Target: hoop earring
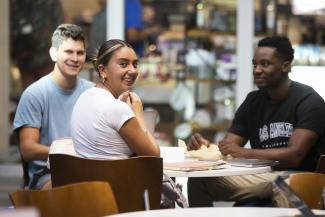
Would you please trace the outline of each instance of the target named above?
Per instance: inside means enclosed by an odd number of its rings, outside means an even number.
[[[102,83],[104,84],[106,80],[106,77],[104,76],[100,77],[102,78]]]

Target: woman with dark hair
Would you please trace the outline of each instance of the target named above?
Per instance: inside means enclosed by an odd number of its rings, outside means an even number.
[[[130,91],[138,75],[138,68],[137,70],[138,59],[136,54],[132,47],[125,41],[115,39],[104,42],[93,59],[93,64],[98,73],[98,80],[95,87],[89,89],[82,94],[75,105],[72,115],[71,124],[71,133],[76,152],[79,156],[96,159],[117,159],[126,158],[135,155],[141,155],[160,156],[160,150],[155,140],[148,130],[144,118],[142,103],[138,95]]]

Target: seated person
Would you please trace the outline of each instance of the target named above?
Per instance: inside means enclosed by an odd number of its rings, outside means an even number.
[[[70,136],[70,128],[69,123],[73,107],[80,94],[85,90],[93,85],[93,83],[84,79],[78,77],[79,74],[85,62],[86,54],[83,30],[78,26],[73,24],[61,24],[55,30],[52,37],[52,46],[50,49],[51,60],[55,63],[53,71],[29,86],[23,93],[18,105],[13,125],[13,129],[18,132],[20,143],[20,149],[23,160],[28,162],[29,176],[30,179],[29,188],[34,189],[51,188],[50,176],[49,172],[46,168],[46,161],[48,157],[50,144],[56,139],[64,137]]]
[[[325,126],[325,105],[324,101],[315,90],[308,86],[297,82],[291,81],[288,76],[293,58],[294,51],[288,38],[277,36],[264,38],[258,42],[253,59],[253,72],[255,83],[259,89],[248,94],[245,100],[237,110],[232,125],[222,141],[218,145],[222,155],[230,155],[235,158],[251,158],[273,160],[278,160],[280,164],[275,171],[264,174],[211,178],[190,178],[188,182],[188,193],[190,206],[194,207],[203,206],[212,206],[213,201],[243,201],[250,198],[273,199],[274,204],[278,206],[287,207],[288,203],[286,199],[277,188],[273,188],[272,182],[279,174],[287,177],[292,171],[314,171],[318,158],[325,150],[324,132]],[[187,145],[189,150],[198,148],[202,145],[209,145],[208,141],[198,134],[194,134]],[[243,147],[249,139],[252,148],[248,149]]]
[[[159,156],[161,151],[155,140],[147,128],[144,116],[142,103],[138,95],[130,91],[138,75],[138,68],[137,70],[138,59],[136,54],[132,47],[125,41],[115,39],[104,42],[93,59],[94,68],[98,71],[98,80],[95,87],[90,88],[81,95],[76,103],[72,113],[71,124],[71,131],[73,142],[77,155],[88,158],[97,159],[121,159],[136,155]]]

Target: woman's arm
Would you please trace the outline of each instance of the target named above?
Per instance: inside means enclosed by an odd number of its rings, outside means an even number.
[[[128,145],[137,155],[160,156],[160,150],[159,146],[156,142],[152,134],[148,131],[146,123],[144,118],[143,109],[142,103],[138,95],[132,92],[130,92],[128,97],[123,96],[122,99],[124,101],[130,106],[136,116],[125,122],[121,128],[119,132],[122,137]]]

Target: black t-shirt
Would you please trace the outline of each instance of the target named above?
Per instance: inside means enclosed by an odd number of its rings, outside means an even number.
[[[289,88],[287,97],[280,101],[271,101],[265,89],[263,89],[249,93],[244,101],[237,111],[231,127],[230,126],[229,132],[233,133],[249,140],[252,148],[257,149],[282,148],[287,146],[294,129],[306,129],[314,131],[320,136],[298,168],[286,168],[291,169],[313,171],[315,167],[320,154],[325,152],[325,140],[324,136],[325,124],[325,103],[318,93],[308,86],[297,82],[292,81]]]

